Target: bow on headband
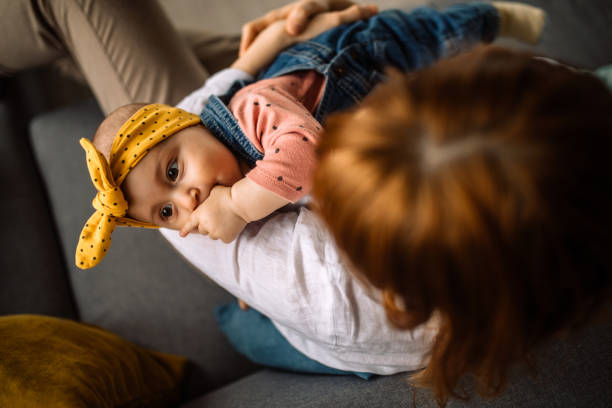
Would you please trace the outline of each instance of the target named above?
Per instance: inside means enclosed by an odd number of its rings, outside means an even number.
[[[177,132],[200,122],[200,118],[196,115],[166,105],[155,104],[142,107],[124,123],[115,137],[111,150],[109,163],[88,139],[83,138],[79,141],[86,153],[87,165],[92,182],[98,192],[92,203],[96,211],[88,220],[82,230],[76,250],[75,260],[76,266],[82,269],[90,268],[98,264],[106,254],[111,242],[111,235],[116,225],[123,225],[150,228],[158,228],[154,225],[127,217],[128,204],[120,187],[130,170],[156,145]]]

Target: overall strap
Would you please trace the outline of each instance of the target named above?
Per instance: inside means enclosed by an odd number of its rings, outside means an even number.
[[[221,98],[213,95],[209,99],[201,113],[200,117],[205,127],[233,153],[239,157],[247,161],[250,166],[254,166],[256,161],[264,158],[263,153],[256,149],[241,129],[238,122],[224,103]],[[228,96],[234,94],[229,92]]]

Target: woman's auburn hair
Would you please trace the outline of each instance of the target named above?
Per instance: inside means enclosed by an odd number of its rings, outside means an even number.
[[[437,315],[440,329],[429,354],[426,368],[414,378],[416,384],[431,388],[442,406],[450,396],[468,398],[456,390],[459,379],[468,372],[476,378],[481,395],[494,395],[504,387],[509,367],[551,336],[584,323],[610,296],[610,266],[609,245],[612,241],[610,155],[612,151],[612,95],[597,78],[520,53],[496,47],[483,47],[408,75],[395,74],[377,89],[355,110],[330,117],[319,150],[320,159],[313,192],[317,209],[353,266],[375,286],[383,290],[387,317],[396,325],[409,330]]]

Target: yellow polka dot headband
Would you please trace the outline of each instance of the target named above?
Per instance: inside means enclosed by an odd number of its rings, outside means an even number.
[[[198,116],[170,106],[158,104],[152,104],[141,108],[124,123],[115,137],[110,154],[110,163],[95,147],[88,139],[83,138],[79,141],[86,153],[87,165],[92,182],[98,192],[92,203],[96,211],[87,221],[82,230],[76,250],[75,261],[77,267],[87,269],[97,265],[105,255],[110,245],[112,233],[117,225],[158,228],[154,225],[127,217],[128,204],[120,187],[130,170],[156,145],[177,132],[201,122]]]

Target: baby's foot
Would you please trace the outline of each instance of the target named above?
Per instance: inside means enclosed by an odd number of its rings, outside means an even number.
[[[493,6],[498,10],[500,17],[500,36],[510,37],[529,44],[535,44],[539,41],[545,23],[546,15],[542,9],[532,6],[520,3],[510,2],[492,2]]]

